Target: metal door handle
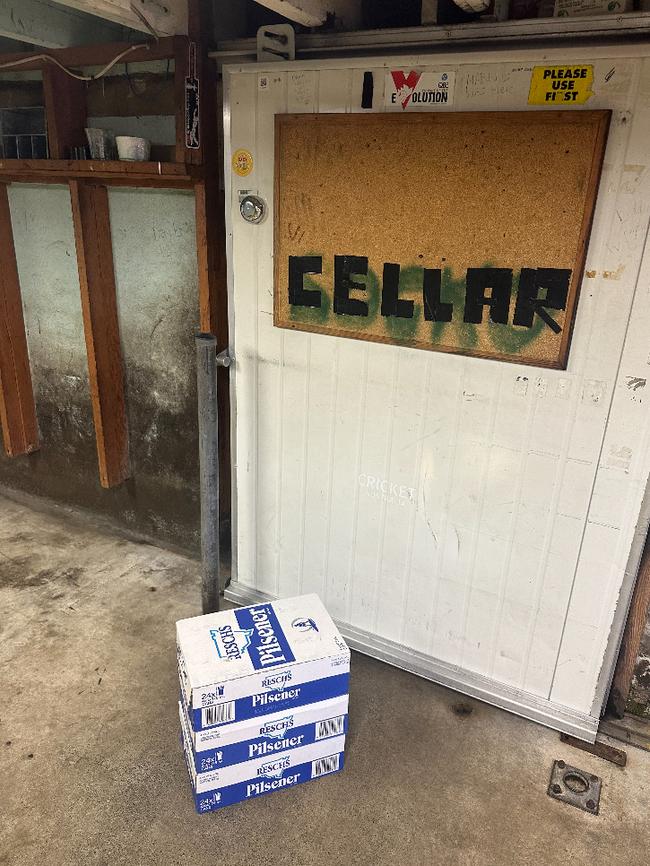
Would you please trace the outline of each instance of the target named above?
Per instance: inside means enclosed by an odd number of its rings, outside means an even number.
[[[217,354],[216,359],[217,365],[227,368],[232,364],[233,359],[230,355],[228,349],[226,349]]]

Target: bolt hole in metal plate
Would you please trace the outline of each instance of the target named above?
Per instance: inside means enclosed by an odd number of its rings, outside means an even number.
[[[553,766],[547,794],[563,802],[567,803],[595,815],[598,815],[602,781],[598,776],[591,774],[572,766],[568,765],[563,760],[555,760]]]

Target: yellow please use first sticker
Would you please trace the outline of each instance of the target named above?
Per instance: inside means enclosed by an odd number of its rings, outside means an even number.
[[[593,80],[593,65],[565,65],[563,66],[534,66],[532,73],[528,100],[528,104],[535,105],[569,105],[584,104],[593,94],[592,88]]]

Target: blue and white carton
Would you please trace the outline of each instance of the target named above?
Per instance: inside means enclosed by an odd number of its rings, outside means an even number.
[[[343,769],[345,736],[336,736],[284,752],[201,773],[196,770],[185,714],[179,701],[179,712],[183,734],[183,747],[197,812],[207,812],[338,772]]]
[[[191,729],[195,734],[219,726],[229,725],[271,714],[283,713],[307,705],[347,696],[349,689],[350,652],[318,596],[312,594],[289,599],[263,603],[183,620],[177,622],[177,657],[182,700],[187,712]]]
[[[289,711],[284,710],[273,714],[227,725],[218,726],[197,732],[192,731],[182,702],[184,729],[190,745],[192,759],[197,773],[202,773],[309,745],[346,734],[348,725],[348,696],[337,698],[312,704]]]

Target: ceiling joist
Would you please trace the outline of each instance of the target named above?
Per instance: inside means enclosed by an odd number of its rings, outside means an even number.
[[[78,10],[138,31],[151,34],[152,30],[158,36],[187,35],[187,0],[53,0],[58,5]]]
[[[285,17],[291,21],[309,27],[318,27],[325,23],[328,16],[333,14],[345,29],[352,29],[360,26],[361,12],[361,0],[256,0],[259,4]]]
[[[49,48],[59,48],[77,44],[85,44],[91,42],[118,41],[121,39],[121,28],[109,23],[72,10],[53,5],[45,0],[0,0],[0,36],[14,40]]]

